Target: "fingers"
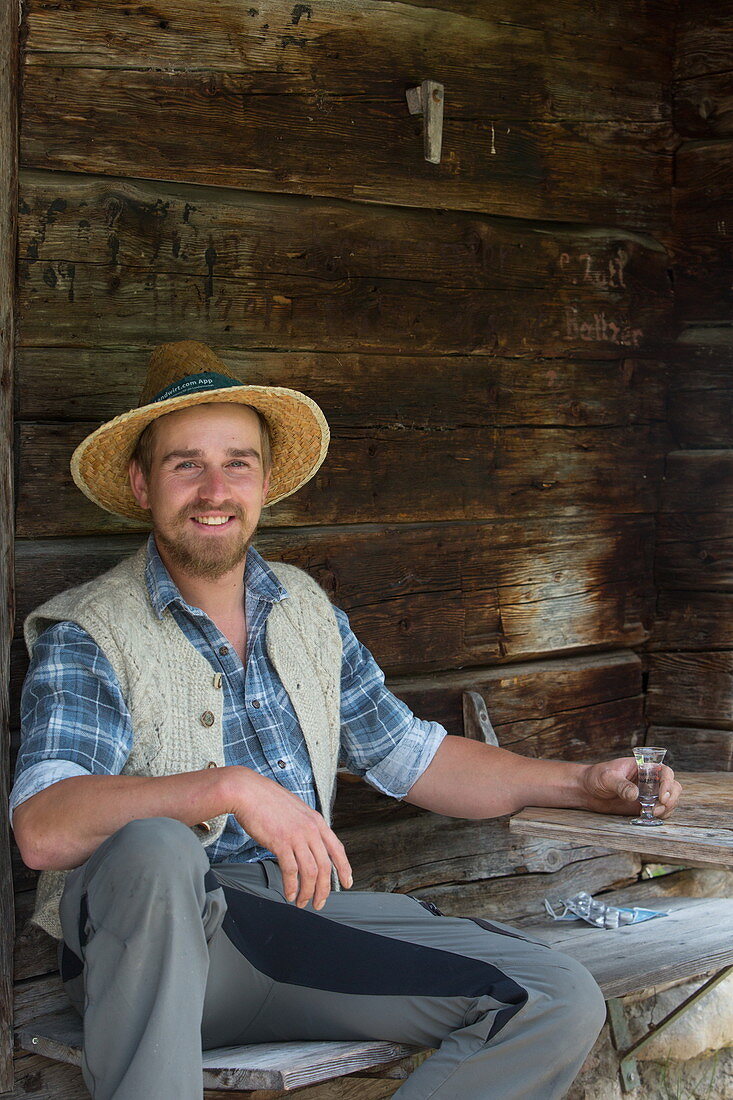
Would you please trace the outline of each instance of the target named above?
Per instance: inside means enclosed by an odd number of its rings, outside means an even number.
[[[635,802],[638,798],[638,787],[632,782],[625,778],[620,778],[616,784],[616,793],[622,800]]]
[[[302,909],[311,901],[316,911],[322,908],[331,890],[332,867],[335,867],[341,884],[347,889],[353,885],[352,871],[343,844],[321,818],[320,829],[315,821],[310,830],[303,829],[296,843],[275,854],[283,876],[283,889],[287,901],[292,902]]]
[[[351,866],[344,847],[340,840],[332,830],[329,829],[326,838],[326,842],[331,862],[336,870],[340,883],[344,888],[349,889],[353,884],[353,875]]]
[[[296,900],[296,906],[303,909],[314,897],[316,890],[316,884],[319,880],[321,869],[311,849],[307,847],[302,847],[296,853],[298,868],[299,889]]]
[[[660,788],[659,801],[654,811],[655,816],[663,817],[667,817],[671,815],[678,803],[681,794],[682,788],[675,778],[673,770],[667,766],[663,766]]]
[[[282,875],[283,885],[283,892],[287,901],[291,903],[295,899],[298,887],[298,863],[294,853],[292,850],[288,852],[281,852],[273,851]]]
[[[321,814],[309,806],[300,798],[277,783],[247,768],[234,769],[233,780],[234,784],[231,810],[251,837],[274,855],[282,872],[284,898],[302,908],[312,901],[315,908],[321,909],[330,893],[332,869],[335,867],[342,885],[348,889],[353,883],[351,868],[343,846]]]
[[[313,905],[314,909],[319,910],[323,907],[331,889],[331,876],[332,866],[326,851],[326,859],[318,862],[318,873],[315,882],[315,887],[312,897]]]

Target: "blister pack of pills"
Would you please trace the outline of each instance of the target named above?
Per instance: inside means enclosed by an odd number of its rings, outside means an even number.
[[[598,928],[613,929],[668,915],[668,911],[661,911],[637,907],[616,907],[594,899],[588,892],[582,891],[567,899],[559,899],[553,902],[545,897],[544,902],[545,910],[550,918],[557,921],[583,920]]]

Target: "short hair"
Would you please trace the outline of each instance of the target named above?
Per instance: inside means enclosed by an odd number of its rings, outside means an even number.
[[[149,477],[152,466],[155,433],[154,429],[160,418],[156,418],[147,425],[139,437],[130,461],[137,462],[147,481]],[[239,405],[238,407],[248,408],[258,417],[260,432],[261,456],[264,474],[268,473],[272,465],[272,440],[269,425],[264,415],[256,407],[249,405]]]

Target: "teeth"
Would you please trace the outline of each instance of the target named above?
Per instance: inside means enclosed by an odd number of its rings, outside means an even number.
[[[227,516],[215,517],[198,516],[200,517],[194,517],[195,521],[207,525],[221,525],[227,522],[231,517]]]

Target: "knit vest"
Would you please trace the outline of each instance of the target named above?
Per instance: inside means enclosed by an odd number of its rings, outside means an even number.
[[[133,744],[122,774],[156,777],[224,765],[223,732],[223,693],[220,676],[180,629],[168,608],[159,619],[151,606],[145,579],[146,548],[96,579],[61,593],[31,613],[25,623],[25,639],[30,654],[41,632],[54,622],[72,621],[90,634],[112,664],[132,719]],[[322,815],[330,822],[340,741],[340,686],[342,643],[335,615],[328,598],[313,579],[298,568],[282,563],[268,563],[289,594],[273,605],[265,626],[267,653],[293,705],[309,754]],[[33,921],[57,938],[62,936],[58,908],[67,872],[49,871],[40,875]],[[226,814],[193,829],[207,847],[220,837],[226,822]]]

